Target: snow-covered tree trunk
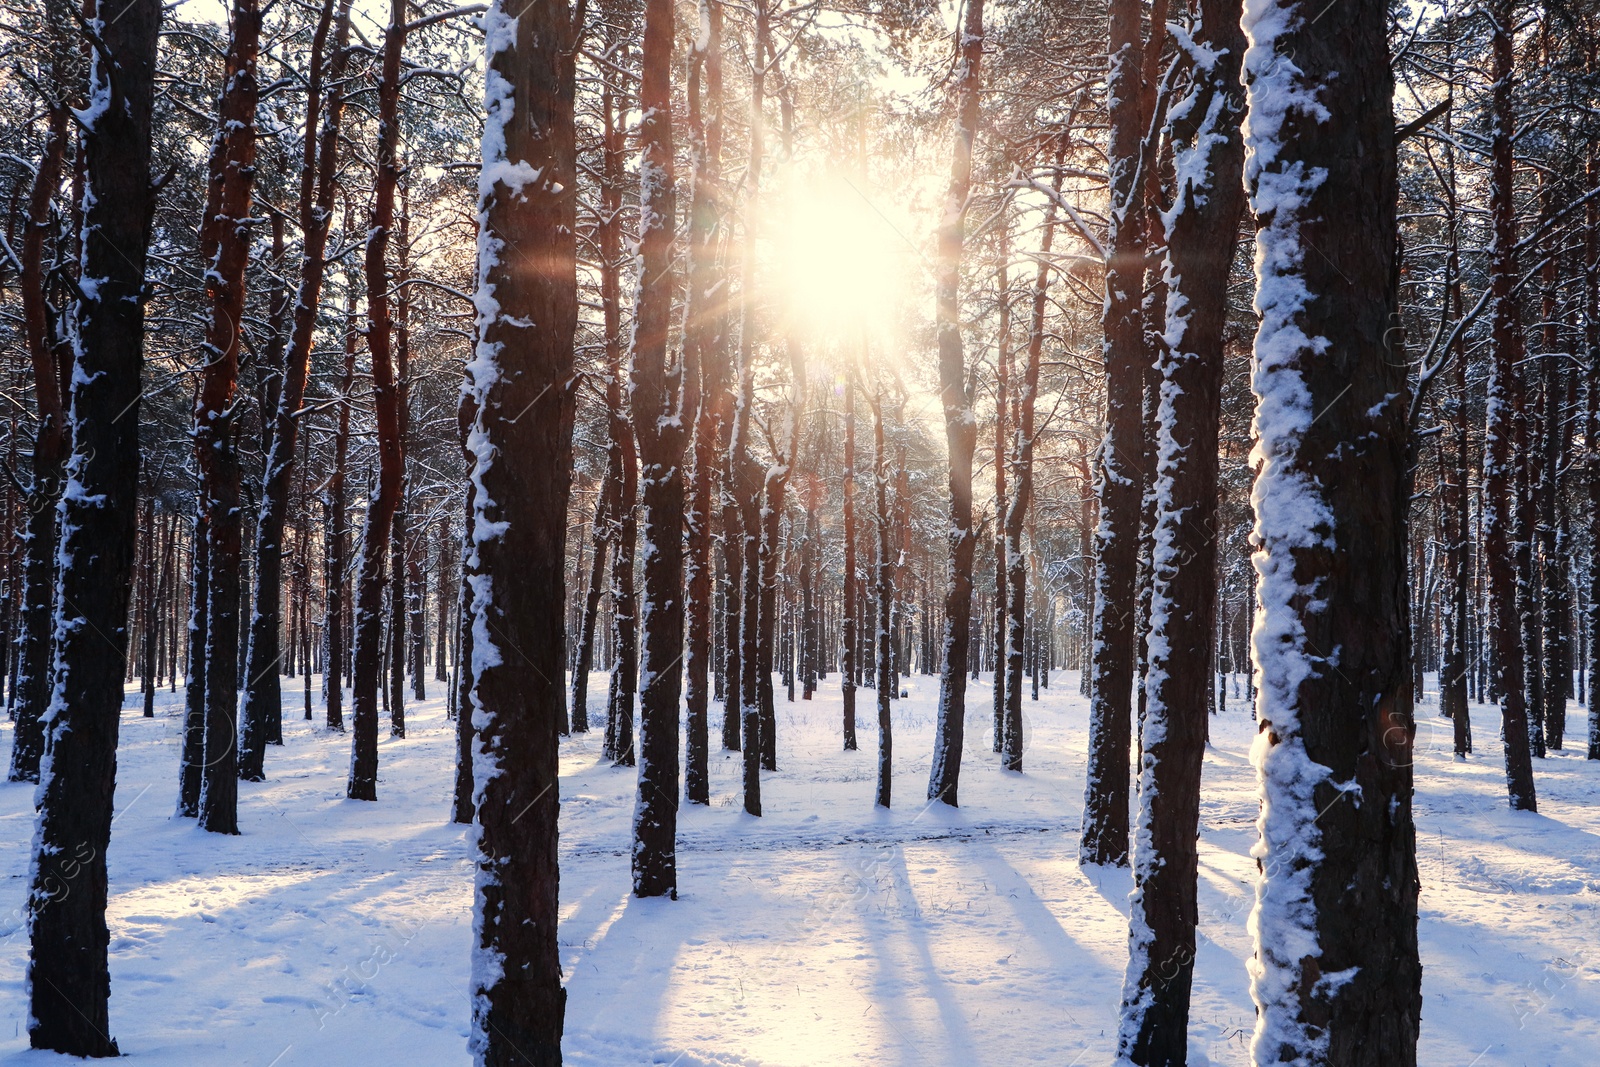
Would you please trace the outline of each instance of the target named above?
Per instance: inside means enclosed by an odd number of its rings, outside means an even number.
[[[1104,437],[1096,457],[1095,485],[1100,517],[1095,536],[1095,585],[1092,643],[1089,752],[1080,853],[1081,863],[1126,865],[1128,859],[1129,755],[1135,658],[1136,577],[1143,478],[1142,394],[1146,357],[1140,311],[1145,269],[1143,245],[1143,184],[1139,171],[1145,133],[1141,105],[1141,7],[1137,0],[1110,0],[1108,81],[1110,132],[1108,165],[1111,200],[1102,324],[1106,414]]]
[[[1119,1061],[1143,1065],[1184,1064],[1187,1056],[1190,995],[1194,971],[1200,786],[1212,684],[1217,562],[1218,439],[1229,275],[1243,203],[1243,88],[1239,77],[1246,43],[1240,27],[1241,0],[1202,0],[1198,24],[1182,40],[1190,92],[1172,108],[1170,134],[1175,153],[1173,204],[1164,217],[1166,303],[1157,367],[1160,378],[1152,491],[1154,505],[1149,648],[1133,858],[1135,889],[1131,900],[1130,945],[1118,1042]]]
[[[765,61],[770,41],[770,11],[767,0],[755,0],[753,53],[748,158],[745,177],[744,234],[739,292],[740,322],[737,361],[737,388],[727,457],[725,519],[732,508],[735,521],[725,521],[725,536],[733,543],[736,529],[739,552],[736,564],[730,549],[730,587],[739,603],[737,634],[737,673],[728,676],[729,705],[737,699],[742,752],[744,810],[751,815],[761,815],[760,776],[762,748],[760,694],[760,543],[762,535],[761,500],[764,477],[751,452],[755,413],[755,337],[759,312],[754,295],[756,268],[755,246],[758,229],[765,136],[764,110],[767,65]]]
[[[334,435],[332,468],[324,488],[323,499],[325,511],[325,638],[327,657],[324,673],[325,717],[328,730],[344,732],[343,691],[348,645],[348,634],[345,622],[346,587],[345,580],[350,535],[346,491],[350,429],[350,398],[355,376],[355,357],[359,336],[353,272],[346,272],[345,330],[339,411]]]
[[[197,508],[192,525],[189,596],[190,600],[185,636],[188,669],[185,684],[184,722],[180,751],[178,816],[198,817],[204,761],[205,705],[204,657],[206,644],[208,585],[207,538],[204,513]]]
[[[717,473],[720,516],[719,529],[722,564],[720,579],[723,608],[721,618],[722,644],[718,675],[722,682],[724,703],[721,739],[724,750],[735,751],[741,749],[741,726],[739,710],[742,663],[742,570],[744,554],[741,510],[737,501],[737,466],[733,447],[737,418],[737,398],[730,392],[729,415],[724,424],[725,430],[719,437],[721,462]]]
[[[891,708],[894,693],[891,615],[894,588],[895,552],[892,541],[892,519],[889,501],[890,465],[887,454],[882,406],[881,386],[875,381],[869,397],[873,415],[876,554],[874,563],[873,634],[876,703],[879,735],[875,805],[886,809],[892,806],[892,729]]]
[[[1482,527],[1483,553],[1487,568],[1489,604],[1488,636],[1494,673],[1493,691],[1500,702],[1509,799],[1512,809],[1536,810],[1536,795],[1531,766],[1529,719],[1524,682],[1523,642],[1518,609],[1518,574],[1513,531],[1516,520],[1512,463],[1521,464],[1520,452],[1514,448],[1525,402],[1519,366],[1523,353],[1520,315],[1513,289],[1517,276],[1514,188],[1513,33],[1514,6],[1511,0],[1496,0],[1487,10],[1492,23],[1493,92],[1492,100],[1490,209],[1492,232],[1490,263],[1490,337],[1491,369],[1487,387]]]
[[[471,477],[466,480],[461,550],[462,566],[456,589],[456,662],[452,693],[456,719],[455,771],[452,801],[452,822],[471,825],[475,815],[473,750],[475,742],[471,696],[474,679],[472,660],[474,632],[472,561],[477,485]],[[465,382],[458,403],[457,416],[460,441],[469,470],[474,461],[469,441],[478,413],[470,376]]]
[[[1452,720],[1454,755],[1461,759],[1472,751],[1468,682],[1471,645],[1472,555],[1469,488],[1470,451],[1468,411],[1467,359],[1463,340],[1457,337],[1449,357],[1454,361],[1452,391],[1446,405],[1450,444],[1441,502],[1441,524],[1447,552],[1448,577],[1439,678],[1440,712]],[[1444,317],[1459,316],[1463,313],[1459,245],[1459,206],[1456,199],[1456,178],[1454,148],[1445,149],[1447,250]],[[1444,121],[1447,135],[1450,128],[1450,113],[1446,111]]]
[[[1033,500],[1035,416],[1051,271],[1051,254],[1063,173],[1062,167],[1070,133],[1065,128],[1058,133],[1051,184],[1051,198],[1046,204],[1036,271],[1030,299],[1028,334],[1025,359],[1013,406],[1013,439],[1010,451],[1012,471],[1011,490],[1000,525],[1004,544],[1000,554],[1007,568],[1002,588],[1005,594],[1004,682],[999,684],[1005,699],[1000,748],[1005,769],[1021,772],[1024,746],[1021,700],[1022,696],[1028,589],[1027,556],[1023,548],[1023,537]]]
[[[778,593],[779,576],[783,566],[783,541],[781,525],[790,466],[794,452],[794,436],[791,432],[788,450],[780,451],[774,441],[772,464],[765,470],[761,485],[760,536],[757,551],[758,577],[760,589],[756,669],[761,735],[761,769],[776,770],[776,722],[772,678],[775,667],[775,653],[782,614]],[[800,394],[789,404],[788,416],[796,425],[803,402],[803,388],[797,374],[795,385]]]
[[[692,182],[688,245],[688,286],[684,312],[685,388],[696,389],[693,460],[685,534],[685,612],[688,631],[684,662],[687,733],[685,756],[685,797],[690,803],[709,804],[709,712],[713,641],[713,539],[711,525],[716,499],[714,481],[718,446],[730,415],[727,367],[725,280],[717,264],[716,234],[720,224],[723,87],[721,25],[722,5],[704,0],[698,6],[699,21],[687,80],[688,120]]]
[[[337,157],[345,93],[342,84],[347,63],[351,0],[323,0],[314,31],[306,79],[306,112],[299,177],[299,224],[302,240],[300,271],[281,383],[272,415],[255,538],[254,609],[250,618],[240,741],[240,777],[256,781],[264,777],[264,753],[270,719],[280,711],[281,552],[299,423],[304,399],[326,265],[325,256],[336,191]],[[324,104],[322,97],[325,85],[335,86]],[[333,34],[332,54],[326,54],[331,26]]]
[[[44,743],[43,716],[49,701],[54,591],[58,542],[57,514],[63,467],[71,447],[58,354],[60,332],[47,298],[46,238],[54,226],[52,216],[66,149],[69,112],[64,57],[53,57],[51,92],[44,146],[30,190],[19,283],[22,293],[25,343],[31,368],[38,418],[31,459],[31,483],[22,501],[28,518],[22,528],[23,557],[21,594],[18,613],[19,635],[11,712],[15,723],[8,780],[37,782]]]
[[[672,260],[676,211],[673,160],[671,73],[674,49],[673,0],[645,0],[640,97],[640,227],[636,268],[630,407],[642,463],[644,558],[639,756],[632,857],[633,887],[636,897],[676,895],[675,833],[679,793],[679,724],[685,620],[683,599],[685,482],[682,463],[694,410],[686,407],[684,362],[669,365],[668,348],[672,294],[676,280]]]
[[[859,750],[856,732],[856,683],[859,670],[857,626],[859,591],[857,547],[858,536],[855,501],[857,453],[856,444],[856,374],[847,370],[844,386],[843,418],[844,422],[843,465],[841,473],[843,559],[843,583],[840,625],[840,674],[843,748],[846,752]]]
[[[1257,221],[1255,306],[1260,317],[1252,369],[1255,408],[1254,565],[1259,578],[1253,643],[1260,683],[1257,706],[1260,730],[1252,750],[1262,800],[1254,855],[1261,870],[1250,924],[1255,944],[1249,971],[1257,1015],[1252,1051],[1256,1064],[1414,1065],[1422,999],[1417,934],[1418,881],[1411,802],[1414,731],[1407,589],[1408,439],[1407,364],[1396,344],[1398,282],[1397,179],[1386,5],[1378,0],[1355,0],[1329,8],[1300,0],[1248,0],[1244,13],[1248,96],[1246,182]]]
[[[1003,752],[1007,706],[1008,676],[1007,636],[1010,599],[1008,592],[1008,540],[1006,532],[1006,518],[1008,513],[1007,472],[1011,453],[1008,431],[1010,427],[1009,398],[1012,352],[1012,325],[1009,274],[1009,221],[1001,225],[998,237],[999,266],[997,272],[998,295],[995,406],[994,466],[996,527],[993,545],[995,599],[993,607],[993,752]]]
[[[450,680],[449,664],[452,651],[451,633],[455,617],[453,593],[459,595],[458,567],[455,551],[458,546],[451,537],[451,523],[446,513],[439,518],[436,537],[437,551],[435,556],[434,585],[435,616],[434,623],[434,681],[447,684]],[[453,714],[454,706],[447,693],[447,702]]]
[[[1589,527],[1591,545],[1600,545],[1600,206],[1591,200],[1585,208],[1584,247],[1584,354],[1586,388],[1584,477],[1590,506]],[[1600,759],[1600,687],[1600,615],[1600,560],[1592,550],[1587,579],[1588,644],[1587,678],[1588,760]],[[1592,139],[1587,147],[1586,170],[1588,184],[1591,188],[1600,187],[1600,152]]]
[[[607,455],[608,480],[617,487],[612,516],[613,559],[611,573],[613,662],[608,695],[603,755],[620,765],[632,766],[637,762],[633,735],[637,672],[637,606],[635,592],[635,557],[637,536],[638,460],[633,426],[629,420],[625,401],[626,349],[622,332],[621,277],[622,268],[622,211],[626,142],[626,98],[613,89],[609,77],[602,88],[602,161],[600,189],[602,216],[598,229],[600,283],[606,367]],[[619,49],[623,28],[615,17],[606,19],[608,45]]]
[[[258,93],[256,66],[262,16],[254,0],[234,0],[216,135],[211,148],[206,206],[200,233],[200,254],[206,266],[205,360],[195,410],[195,445],[209,542],[207,552],[209,569],[205,669],[205,753],[199,813],[201,827],[214,832],[237,834],[237,780],[239,752],[237,730],[242,536],[241,475],[235,402],[246,297],[255,161],[255,121]]]
[[[407,465],[410,430],[409,394],[410,380],[409,298],[406,286],[409,260],[408,210],[404,184],[397,185],[400,202],[394,229],[397,268],[393,280],[393,350],[395,359],[396,433],[399,470],[395,512],[390,533],[388,579],[389,652],[388,657],[388,701],[392,738],[405,738],[405,675],[408,668],[410,643],[413,628],[408,607],[408,561],[414,557],[409,508],[410,482]]]
[[[117,1056],[118,1046],[110,1035],[106,855],[111,833],[140,462],[139,409],[143,363],[145,270],[154,198],[150,180],[151,115],[162,4],[156,0],[134,0],[110,13],[91,2],[83,13],[86,29],[93,35],[86,107],[79,112],[83,169],[80,280],[71,313],[72,369],[68,411],[73,444],[59,510],[62,555],[54,606],[56,642],[51,699],[42,717],[45,744],[36,799],[39,817],[33,844],[27,917],[30,942],[27,969],[29,1041],[33,1047],[78,1056]]]
[[[360,550],[353,605],[352,746],[346,797],[359,800],[376,800],[377,769],[378,691],[383,663],[383,600],[385,587],[384,558],[389,549],[394,515],[399,505],[403,473],[403,444],[400,431],[399,390],[394,374],[387,252],[395,219],[395,196],[399,178],[399,107],[402,52],[406,35],[406,0],[391,0],[389,19],[385,32],[377,94],[379,124],[375,183],[365,246],[366,306],[365,334],[370,357],[379,463],[376,490],[369,499]]]
[[[1541,350],[1538,362],[1542,400],[1541,420],[1535,429],[1538,445],[1531,457],[1537,469],[1533,483],[1538,571],[1529,577],[1538,584],[1538,618],[1543,685],[1541,718],[1547,749],[1560,751],[1564,741],[1566,707],[1570,678],[1565,656],[1567,568],[1570,562],[1563,555],[1563,459],[1568,451],[1565,360],[1560,333],[1560,311],[1557,295],[1557,273],[1562,250],[1554,237],[1547,240],[1541,319]],[[1556,193],[1557,177],[1548,173],[1541,175],[1541,197],[1550,211]]]
[[[981,64],[984,40],[984,0],[966,0],[954,86],[957,117],[951,171],[936,237],[935,276],[935,322],[938,350],[939,380],[949,458],[950,525],[948,532],[949,557],[946,577],[943,661],[928,798],[957,806],[964,737],[965,699],[970,650],[974,560],[977,535],[973,526],[972,483],[977,430],[960,329],[959,290],[967,205],[971,182],[972,156],[980,112]]]
[[[564,1007],[558,945],[558,723],[562,702],[565,613],[565,546],[574,412],[573,343],[577,318],[573,26],[566,0],[540,0],[510,12],[497,0],[484,17],[486,44],[486,115],[480,176],[476,351],[469,370],[478,411],[471,438],[476,489],[471,558],[473,637],[471,706],[477,814],[471,1051],[479,1067],[559,1066]]]
[[[580,734],[589,730],[587,703],[588,683],[593,664],[595,636],[603,591],[607,552],[610,542],[611,515],[616,495],[616,484],[609,479],[598,488],[590,535],[591,557],[570,680],[570,729]]]

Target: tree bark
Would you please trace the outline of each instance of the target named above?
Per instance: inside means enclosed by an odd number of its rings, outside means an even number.
[[[1096,555],[1089,752],[1080,857],[1081,864],[1128,864],[1129,753],[1135,656],[1135,592],[1143,479],[1142,391],[1145,354],[1140,307],[1145,269],[1142,241],[1143,195],[1140,166],[1145,131],[1141,111],[1141,7],[1135,0],[1111,0],[1109,45],[1110,143],[1108,161],[1111,205],[1105,284],[1103,360],[1106,402],[1105,434],[1096,459],[1096,492],[1100,513],[1095,538]]]
[[[754,295],[756,271],[755,253],[764,147],[765,63],[770,37],[768,0],[755,0],[755,27],[750,108],[749,150],[745,181],[744,248],[741,255],[740,324],[737,361],[738,389],[727,457],[725,517],[730,506],[736,513],[741,549],[739,566],[731,571],[742,588],[738,618],[738,673],[729,679],[730,695],[737,684],[739,708],[738,722],[742,731],[744,811],[752,815],[761,815],[760,769],[763,746],[760,695],[760,613],[761,583],[759,554],[762,535],[760,504],[763,478],[750,451],[754,413],[754,351],[757,316]]]
[[[967,0],[956,79],[957,123],[951,172],[936,238],[935,285],[939,378],[949,460],[950,524],[948,535],[949,551],[944,607],[944,642],[934,750],[927,799],[957,806],[960,768],[964,741],[965,698],[970,649],[973,572],[976,538],[972,513],[972,475],[977,425],[967,378],[960,326],[959,287],[967,202],[970,190],[973,146],[978,126],[984,29],[984,0]]]
[[[324,671],[325,717],[328,730],[343,732],[343,683],[347,652],[345,617],[345,571],[348,557],[349,525],[345,488],[350,430],[350,399],[354,385],[355,357],[359,334],[357,326],[354,287],[350,284],[346,300],[343,372],[341,377],[339,413],[334,442],[333,469],[324,488],[325,522],[325,640],[328,656]]]
[[[645,0],[640,99],[641,117],[640,216],[630,407],[642,464],[644,538],[647,548],[644,568],[643,641],[638,780],[633,832],[633,887],[636,897],[676,896],[675,834],[680,789],[678,755],[684,643],[684,451],[695,416],[693,386],[686,389],[686,363],[669,364],[667,350],[674,277],[672,259],[676,213],[671,122],[674,19],[672,0]]]
[[[1586,207],[1584,242],[1584,364],[1587,380],[1585,422],[1585,481],[1590,506],[1589,527],[1591,545],[1600,545],[1600,206],[1591,200]],[[1587,759],[1600,759],[1600,688],[1600,615],[1600,561],[1591,554],[1587,585],[1588,643],[1588,738]],[[1586,170],[1589,187],[1600,185],[1600,155],[1592,141],[1587,149]]]
[[[890,504],[888,497],[890,468],[887,457],[882,408],[881,388],[876,384],[869,395],[872,410],[875,449],[874,460],[877,548],[874,587],[874,634],[877,712],[879,735],[875,805],[887,809],[891,807],[892,791],[892,731],[891,706],[893,698],[891,628],[891,603],[894,595]]]
[[[1500,702],[1509,798],[1513,810],[1537,810],[1529,741],[1529,718],[1524,685],[1523,641],[1518,614],[1518,587],[1513,530],[1516,517],[1511,462],[1521,462],[1512,448],[1525,405],[1519,366],[1523,354],[1520,316],[1513,288],[1517,275],[1513,147],[1514,125],[1512,86],[1514,55],[1512,37],[1514,12],[1511,0],[1496,0],[1488,10],[1493,24],[1492,47],[1493,71],[1490,210],[1493,231],[1490,262],[1491,370],[1487,388],[1482,535],[1489,585],[1489,640],[1493,656],[1494,690]]]
[[[723,106],[721,4],[704,0],[699,6],[700,31],[687,75],[688,131],[692,176],[688,247],[688,294],[684,309],[685,387],[696,389],[693,460],[685,534],[685,612],[689,631],[684,663],[687,734],[685,753],[685,799],[692,803],[709,804],[709,681],[712,653],[712,515],[716,502],[713,481],[718,445],[729,417],[724,277],[717,268],[716,238],[722,206],[720,166]]]
[[[1281,0],[1246,10],[1247,182],[1257,219],[1257,330],[1252,371],[1259,466],[1254,488],[1258,607],[1253,635],[1261,687],[1257,702],[1261,731],[1253,755],[1262,797],[1251,989],[1258,1011],[1253,1046],[1256,1063],[1310,1062],[1365,1067],[1414,1065],[1422,1003],[1417,934],[1418,879],[1412,809],[1414,731],[1406,566],[1410,499],[1406,359],[1394,346],[1399,284],[1396,157],[1385,3],[1359,0],[1329,9]]]
[[[203,510],[196,509],[192,530],[189,596],[190,602],[186,631],[187,675],[185,681],[185,704],[179,775],[180,789],[177,814],[186,817],[198,817],[204,762],[205,706],[205,649],[207,645],[207,606],[209,595],[207,548],[208,538]]]
[[[475,742],[473,687],[477,678],[472,658],[474,643],[474,549],[473,528],[476,512],[476,483],[469,477],[466,481],[461,551],[462,567],[457,588],[456,670],[453,693],[456,711],[456,755],[452,810],[452,822],[471,825],[475,814],[474,790],[475,786],[473,750]],[[477,415],[477,404],[470,376],[460,396],[457,414],[460,442],[470,471],[474,459],[470,443]]]
[[[859,592],[857,549],[858,539],[855,500],[857,454],[856,447],[856,375],[847,372],[844,388],[844,431],[842,484],[843,590],[840,624],[840,677],[843,718],[843,750],[858,751],[856,731],[856,686],[859,669],[857,661],[858,648],[857,627]]]
[[[1057,214],[1054,198],[1046,204],[1036,276],[1032,290],[1026,359],[1013,408],[1014,440],[1012,451],[1014,465],[1011,490],[1001,524],[1004,548],[1000,551],[1008,569],[1002,586],[1006,594],[1005,680],[1002,685],[1005,701],[1000,751],[1005,770],[1021,772],[1024,746],[1022,710],[1022,693],[1028,588],[1027,557],[1023,549],[1023,535],[1033,501],[1035,416],[1051,268],[1050,259]],[[1052,194],[1059,196],[1062,185],[1062,167],[1069,135],[1065,128],[1059,134],[1051,183]]]
[[[608,419],[608,472],[618,491],[613,513],[612,623],[615,652],[608,698],[604,754],[618,765],[634,766],[636,758],[633,734],[638,658],[634,561],[637,539],[638,460],[633,429],[623,400],[626,350],[621,325],[622,210],[625,140],[622,115],[627,101],[616,98],[608,78],[601,93],[604,124],[601,197],[603,217],[599,228],[601,291],[607,371],[606,396]]]
[[[480,183],[477,356],[471,365],[478,412],[472,438],[477,485],[473,541],[474,627],[488,647],[474,648],[473,718],[479,731],[473,761],[479,809],[470,1050],[482,1067],[559,1067],[565,1002],[558,946],[558,721],[561,708],[565,617],[565,539],[572,459],[573,341],[577,317],[574,96],[574,21],[564,0],[541,0],[512,14],[497,0],[485,15],[487,63],[484,168]]]
[[[1138,1065],[1181,1065],[1187,1062],[1189,1012],[1196,946],[1199,802],[1212,680],[1217,588],[1218,435],[1230,269],[1244,200],[1241,60],[1247,43],[1240,29],[1241,0],[1203,0],[1193,39],[1215,57],[1208,67],[1190,64],[1190,92],[1169,132],[1175,151],[1174,201],[1166,221],[1164,274],[1169,288],[1157,369],[1160,377],[1153,494],[1149,652],[1141,757],[1129,960],[1123,992],[1118,1056]]]
[[[403,444],[400,430],[399,393],[391,358],[391,321],[386,255],[395,218],[395,195],[399,176],[398,157],[401,56],[406,34],[406,0],[391,0],[390,17],[385,33],[378,90],[379,121],[376,178],[365,249],[367,296],[366,336],[370,358],[379,456],[378,489],[369,501],[363,533],[354,601],[352,703],[352,755],[346,797],[358,800],[376,800],[378,692],[382,662],[382,605],[384,589],[384,556],[388,550],[403,479]]]
[[[994,460],[995,497],[994,576],[995,598],[993,608],[993,727],[992,748],[997,755],[1003,752],[1006,729],[1009,659],[1007,653],[1010,598],[1008,591],[1009,562],[1007,528],[1009,508],[1007,470],[1009,453],[1008,429],[1015,416],[1010,412],[1011,344],[1012,325],[1009,274],[1009,222],[1000,226],[997,283],[998,296]],[[1041,260],[1041,274],[1048,277]],[[1054,211],[1053,203],[1046,210]]]
[[[314,32],[307,76],[306,114],[299,182],[299,225],[302,236],[301,265],[283,377],[273,414],[255,537],[254,611],[251,616],[240,742],[240,776],[248,781],[264,779],[264,746],[270,739],[272,718],[281,715],[280,660],[282,545],[299,423],[299,412],[303,405],[326,265],[326,250],[336,190],[337,155],[345,93],[342,86],[347,62],[351,0],[336,0],[324,0]],[[335,25],[332,57],[325,56],[331,22]],[[325,85],[335,86],[324,104],[322,97]]]
[[[591,526],[591,560],[578,641],[575,649],[570,689],[571,707],[570,730],[576,733],[588,732],[589,727],[587,705],[588,682],[592,666],[595,634],[603,588],[607,548],[611,540],[611,511],[617,494],[614,481],[609,479],[598,489],[595,510]]]
[[[245,312],[255,154],[255,119],[258,96],[256,66],[262,17],[254,0],[235,0],[216,135],[212,145],[206,208],[201,227],[201,254],[206,266],[208,308],[203,351],[206,357],[195,413],[195,443],[207,531],[208,583],[204,759],[199,816],[201,827],[213,832],[237,834],[237,723],[242,549],[241,474],[235,410],[241,330]]]
[[[62,57],[52,61],[52,91],[44,147],[31,188],[20,275],[25,337],[38,412],[31,466],[31,484],[22,501],[28,517],[22,528],[23,569],[18,621],[20,630],[11,709],[15,724],[8,780],[38,782],[45,735],[43,717],[50,699],[51,683],[53,603],[58,542],[57,509],[66,459],[72,446],[62,394],[62,365],[58,359],[56,329],[46,291],[45,246],[52,225],[51,210],[59,185],[66,146],[69,111]]]
[[[89,109],[83,113],[82,282],[73,310],[75,322],[70,402],[73,444],[61,509],[63,558],[55,607],[56,666],[50,705],[43,718],[46,743],[37,795],[39,818],[32,859],[27,913],[30,943],[27,977],[30,1046],[76,1056],[117,1056],[117,1043],[110,1037],[106,857],[111,831],[140,457],[138,416],[143,360],[145,267],[154,203],[149,171],[157,45],[162,6],[157,0],[134,0],[107,19],[96,2],[87,5],[85,21],[98,38],[88,77]]]

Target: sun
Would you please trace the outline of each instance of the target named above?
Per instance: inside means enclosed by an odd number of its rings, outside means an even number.
[[[776,230],[776,265],[791,324],[808,337],[819,340],[854,340],[864,335],[881,339],[894,333],[920,279],[919,251],[908,235],[908,224],[890,204],[876,197],[862,178],[834,169],[817,172],[798,172],[793,175]]]

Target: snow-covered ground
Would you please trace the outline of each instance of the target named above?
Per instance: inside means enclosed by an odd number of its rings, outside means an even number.
[[[895,711],[895,809],[872,806],[877,736],[872,692],[861,692],[861,752],[841,752],[836,675],[813,702],[778,702],[780,771],[764,776],[765,819],[740,812],[736,754],[713,753],[713,805],[680,813],[679,901],[631,899],[628,853],[634,773],[600,762],[598,732],[563,742],[562,953],[568,988],[566,1060],[579,1065],[1107,1064],[1124,966],[1129,875],[1077,866],[1087,714],[1073,674],[1057,674],[1039,703],[1027,702],[1026,773],[1004,774],[989,749],[989,683],[972,684],[960,810],[925,806],[937,679],[914,677]],[[465,830],[447,823],[453,735],[438,699],[408,708],[409,738],[382,741],[378,804],[343,800],[349,740],[301,720],[299,680],[286,683],[285,746],[268,752],[269,782],[241,785],[240,838],[215,837],[174,816],[180,694],[161,693],[155,719],[124,711],[111,865],[112,1029],[125,1054],[153,1065],[465,1065],[471,882]],[[1539,815],[1508,811],[1494,712],[1474,707],[1478,755],[1463,764],[1451,759],[1449,728],[1431,701],[1419,709],[1417,808],[1425,998],[1420,1062],[1431,1065],[1589,1064],[1600,1047],[1600,806],[1600,763],[1585,762],[1581,744],[1538,763]],[[1238,699],[1214,723],[1206,763],[1201,838],[1201,935],[1191,1031],[1191,1064],[1243,1064],[1253,1017],[1246,976],[1255,810],[1249,708]],[[0,1020],[14,1023],[0,1044],[0,1063],[57,1063],[57,1058],[26,1051],[23,906],[33,822],[31,786],[0,784]],[[605,677],[596,675],[590,707],[600,707]]]

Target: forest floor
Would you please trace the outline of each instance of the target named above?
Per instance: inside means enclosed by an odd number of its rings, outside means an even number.
[[[1058,673],[1038,703],[1027,701],[1026,773],[1002,773],[990,749],[989,681],[971,684],[960,810],[924,803],[938,680],[915,676],[893,714],[895,808],[872,807],[877,738],[873,693],[860,692],[860,752],[841,752],[837,676],[810,702],[778,703],[780,771],[763,776],[764,819],[740,811],[738,754],[714,752],[712,806],[681,809],[678,901],[631,899],[628,855],[635,774],[600,761],[598,731],[562,742],[561,942],[567,984],[566,1061],[578,1065],[1101,1065],[1110,1061],[1125,957],[1128,873],[1077,866],[1087,714],[1074,674]],[[448,824],[454,734],[438,699],[407,707],[408,739],[382,739],[378,803],[343,799],[349,740],[301,719],[299,681],[286,682],[285,746],[268,751],[269,782],[241,784],[239,838],[216,837],[173,815],[182,694],[160,693],[155,719],[143,719],[131,692],[122,721],[110,901],[113,1036],[135,1062],[249,1066],[466,1064],[472,884],[466,829]],[[1509,812],[1493,710],[1474,707],[1477,756],[1453,761],[1450,728],[1431,701],[1419,708],[1417,811],[1425,1004],[1419,1061],[1427,1065],[1587,1064],[1600,1046],[1600,763],[1584,761],[1581,743],[1538,763],[1539,815]],[[1253,1018],[1246,971],[1256,815],[1249,707],[1234,699],[1214,721],[1201,805],[1200,924],[1190,1063],[1243,1065]],[[32,786],[6,783],[0,792],[0,1017],[15,1024],[0,1044],[0,1064],[57,1063],[54,1055],[26,1051],[23,912],[33,828]],[[596,674],[590,708],[602,706],[604,677]]]

